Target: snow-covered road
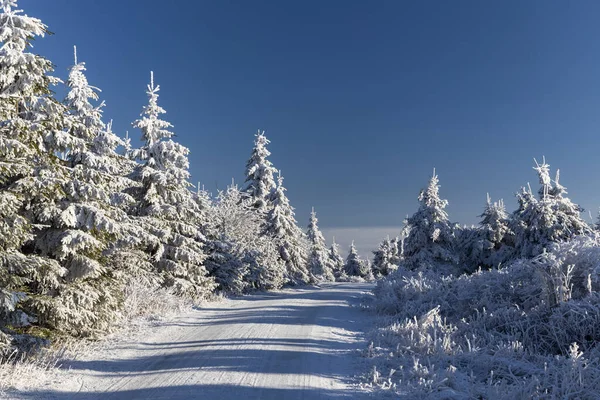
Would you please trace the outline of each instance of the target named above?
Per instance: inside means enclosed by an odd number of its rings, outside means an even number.
[[[360,370],[361,359],[357,349],[366,347],[361,342],[361,332],[368,324],[368,314],[357,307],[362,296],[373,286],[359,283],[335,283],[316,288],[293,289],[226,300],[191,312],[152,329],[138,342],[117,344],[102,358],[70,362],[69,380],[78,385],[56,385],[47,389],[20,393],[20,399],[221,399],[226,400],[275,399],[356,399],[366,395],[355,390],[352,379]]]

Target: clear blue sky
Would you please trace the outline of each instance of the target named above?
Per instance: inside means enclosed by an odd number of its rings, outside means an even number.
[[[19,0],[19,6],[28,14],[42,19],[56,35],[37,40],[34,49],[57,64],[56,75],[64,79],[72,59],[72,45],[78,45],[79,58],[87,64],[89,81],[103,90],[107,119],[114,119],[114,130],[140,137],[130,126],[146,102],[144,91],[152,69],[161,88],[160,104],[168,111],[166,118],[175,125],[178,140],[191,149],[191,173],[211,191],[225,187],[233,177],[241,181],[256,129],[264,129],[271,140],[272,161],[284,174],[289,195],[302,225],[306,225],[311,205],[316,207],[322,227],[399,227],[405,215],[416,211],[418,193],[436,166],[442,184],[441,195],[450,201],[450,218],[461,223],[476,223],[488,191],[495,200],[503,196],[512,212],[515,192],[529,181],[538,190],[532,159],[545,155],[552,168],[561,168],[561,181],[569,190],[572,199],[596,214],[600,201],[599,159],[600,145],[600,2],[594,1],[358,1],[247,1]]]

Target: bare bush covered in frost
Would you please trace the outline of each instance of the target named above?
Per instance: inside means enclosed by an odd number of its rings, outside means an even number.
[[[217,197],[214,206],[209,209],[207,228],[207,244],[206,249],[208,257],[205,263],[210,275],[214,276],[219,285],[219,289],[225,292],[239,294],[255,290],[269,290],[282,288],[284,281],[285,266],[279,256],[279,248],[271,238],[260,234],[263,227],[263,220],[262,215],[256,212],[255,201],[247,194],[238,190],[237,186],[232,185],[225,191],[220,192]]]
[[[455,277],[439,275],[430,270],[414,271],[402,267],[387,279],[380,281],[375,291],[376,299],[374,307],[381,315],[394,315],[374,335],[374,341],[379,350],[376,363],[380,376],[389,376],[388,380],[379,378],[378,385],[396,391],[403,398],[571,398],[594,399],[600,391],[600,269],[600,240],[595,236],[580,236],[568,242],[554,244],[549,251],[529,260],[519,260],[504,268]]]

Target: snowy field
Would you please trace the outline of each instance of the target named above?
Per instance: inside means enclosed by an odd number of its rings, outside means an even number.
[[[365,283],[330,283],[319,288],[311,287],[247,296],[211,304],[150,328],[133,340],[116,342],[108,348],[63,363],[63,369],[46,382],[37,382],[37,388],[9,394],[6,398],[23,399],[305,399],[358,399],[368,394],[358,390],[357,377],[364,368],[364,359],[359,349],[366,347],[362,334],[372,320],[359,306],[365,295],[373,286]]]

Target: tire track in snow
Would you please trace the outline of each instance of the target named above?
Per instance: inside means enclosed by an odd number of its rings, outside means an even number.
[[[80,400],[103,399],[221,399],[225,400],[282,399],[358,399],[366,394],[355,390],[351,377],[360,372],[361,361],[356,349],[363,347],[360,335],[362,330],[369,327],[369,315],[356,307],[363,293],[371,288],[371,284],[349,283],[324,284],[321,288],[308,287],[247,296],[210,304],[204,308],[193,311],[149,331],[143,342],[111,352],[116,357],[96,360],[74,361],[70,366],[70,379],[80,379],[85,383],[81,392],[64,390],[59,383],[47,390],[19,393],[19,399],[65,399]]]

